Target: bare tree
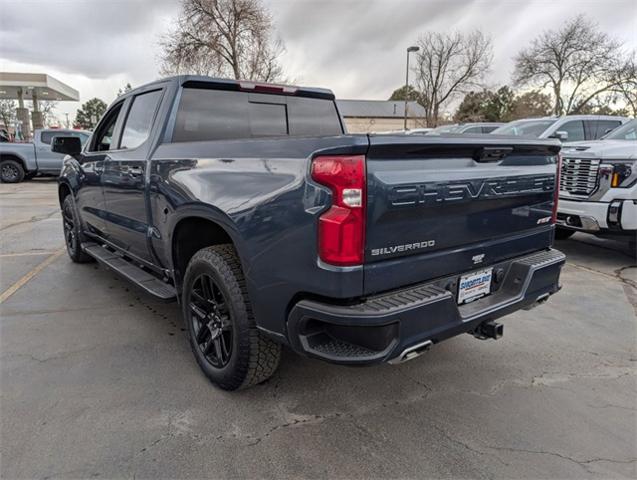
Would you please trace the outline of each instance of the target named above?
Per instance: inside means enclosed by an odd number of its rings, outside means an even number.
[[[469,34],[453,33],[427,33],[419,39],[420,51],[417,58],[416,70],[418,90],[422,93],[428,126],[436,126],[438,122],[442,108],[461,94],[479,86],[492,61],[492,49],[491,40],[478,31]]]
[[[278,59],[284,50],[282,42],[274,38],[274,29],[271,17],[261,0],[182,0],[182,9],[174,30],[163,37],[161,44],[163,52],[161,70],[163,74],[191,73],[260,81],[281,81],[282,69]]]
[[[17,103],[13,100],[4,99],[0,99],[0,127],[2,127],[8,131],[15,121],[16,117],[16,113]]]
[[[534,40],[529,48],[522,50],[515,59],[514,82],[519,85],[531,85],[552,89],[554,98],[553,112],[559,115],[569,113],[577,113],[598,96],[604,93],[625,87],[631,76],[627,63],[630,59],[625,53],[620,42],[599,30],[599,27],[581,14],[569,21],[558,31],[546,31]]]
[[[624,102],[628,111],[632,117],[637,117],[637,60],[635,57],[635,52],[632,52],[629,58],[624,62],[619,76],[620,80],[613,90],[619,99]]]
[[[49,100],[43,100],[38,102],[40,111],[41,111],[43,119],[43,124],[49,126],[59,122],[54,112],[57,107],[57,102]]]
[[[130,82],[127,82],[124,87],[120,88],[117,93],[117,97],[119,97],[131,91],[132,89]]]

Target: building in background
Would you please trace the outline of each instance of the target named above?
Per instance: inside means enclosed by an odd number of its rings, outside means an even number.
[[[79,101],[79,92],[66,84],[46,74],[30,73],[0,72],[0,99],[11,100],[18,100],[18,105],[16,112],[17,122],[16,129],[21,131],[21,136],[25,139],[30,139],[32,129],[43,128],[43,115],[39,108],[38,101]],[[33,111],[30,113],[23,102],[31,100],[33,105]]]
[[[337,100],[337,105],[340,113],[344,119],[348,133],[359,133],[378,132],[396,130],[403,130],[405,101],[361,100]],[[425,116],[425,110],[418,102],[410,101],[407,108],[408,118],[407,129],[426,127]]]

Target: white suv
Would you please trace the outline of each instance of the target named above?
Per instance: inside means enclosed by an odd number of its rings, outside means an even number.
[[[595,234],[620,234],[631,235],[630,240],[634,243],[637,233],[637,120],[632,120],[597,141],[578,142],[563,146],[562,152],[562,164],[560,184],[560,198],[558,206],[558,228],[556,232],[557,238],[566,238],[576,231],[582,231]]]
[[[508,123],[492,131],[491,134],[504,135],[526,136],[536,138],[557,138],[564,142],[591,140],[596,140],[629,120],[628,118],[617,116],[593,115],[568,115],[560,117],[547,117],[517,120]]]

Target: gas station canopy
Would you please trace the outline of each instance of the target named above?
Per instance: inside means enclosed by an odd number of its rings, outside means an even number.
[[[0,99],[19,99],[22,95],[31,97],[32,96],[41,100],[62,101],[79,101],[79,92],[71,87],[52,77],[46,74],[28,73],[0,72]]]

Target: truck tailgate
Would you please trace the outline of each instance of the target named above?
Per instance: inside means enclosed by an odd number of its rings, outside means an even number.
[[[559,143],[551,140],[529,140],[486,136],[415,137],[414,136],[370,136],[370,145],[367,157],[367,220],[364,277],[364,292],[369,294],[451,274],[466,272],[506,259],[551,246],[553,234],[551,219],[556,183]]]

